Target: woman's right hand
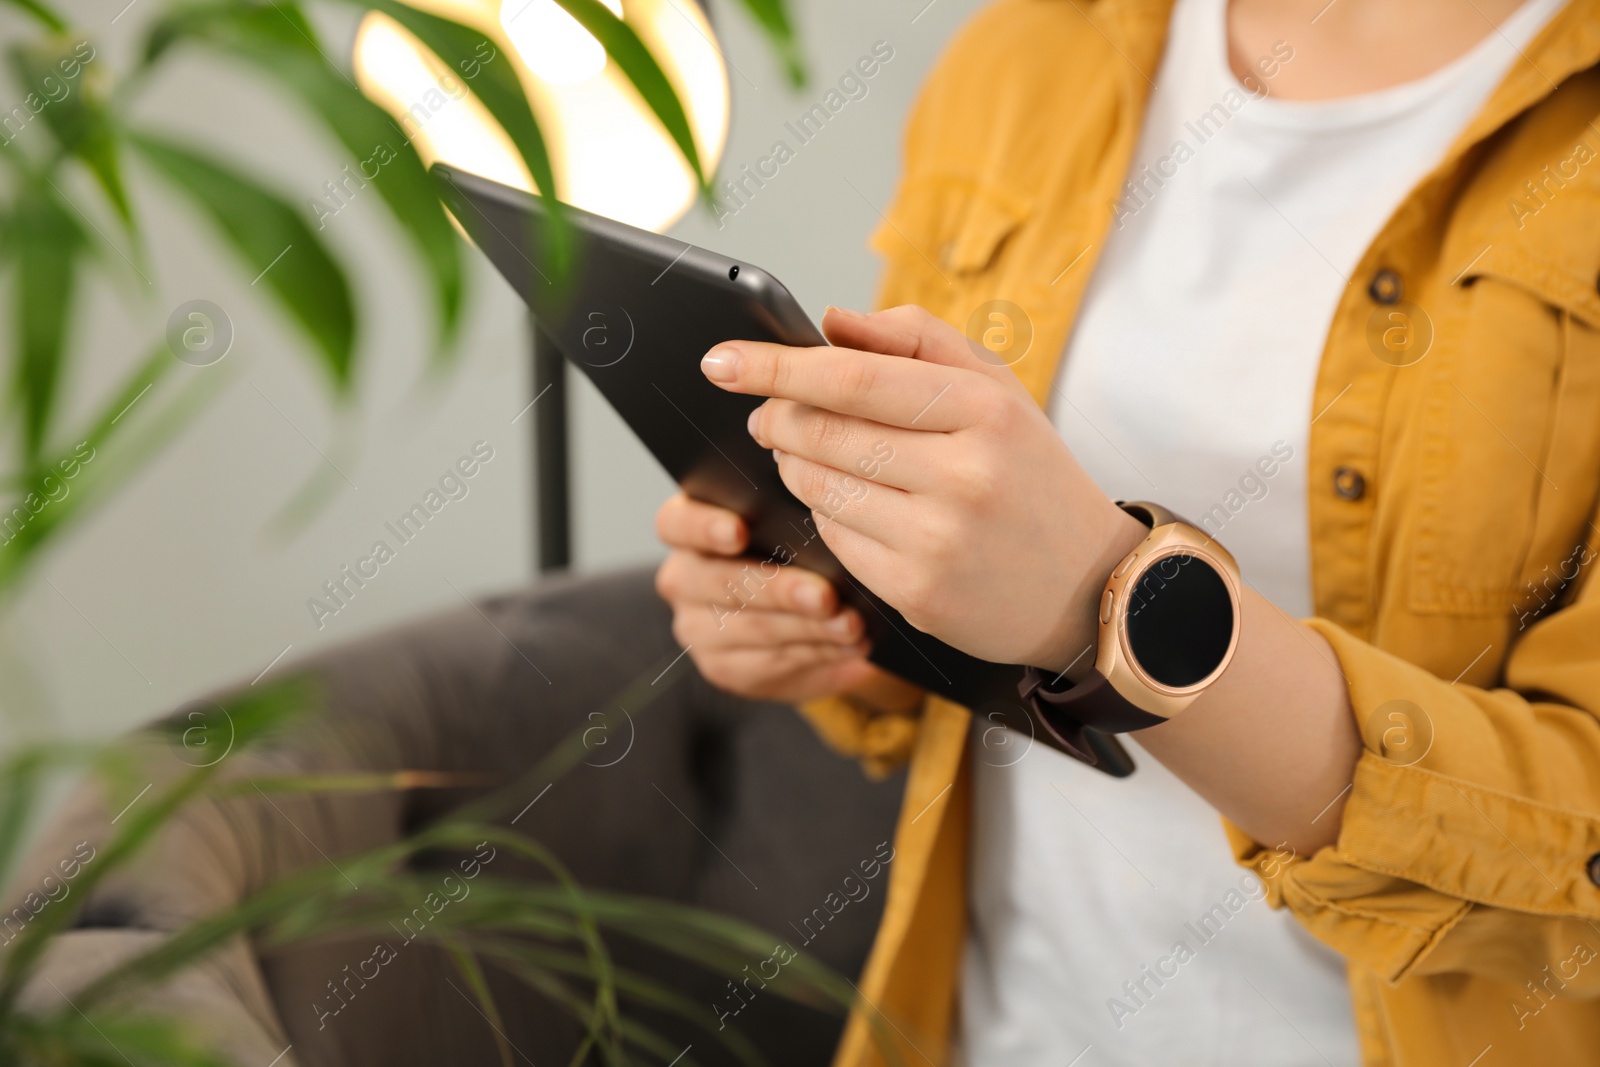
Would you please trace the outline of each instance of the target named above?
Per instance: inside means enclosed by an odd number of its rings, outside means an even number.
[[[673,636],[686,648],[704,677],[717,687],[743,697],[796,703],[852,691],[880,691],[885,685],[904,686],[865,659],[869,647],[860,615],[852,608],[842,608],[829,581],[806,569],[742,556],[749,540],[745,523],[733,512],[692,500],[680,493],[663,504],[656,517],[657,534],[672,550],[657,572],[656,589],[673,609]]]

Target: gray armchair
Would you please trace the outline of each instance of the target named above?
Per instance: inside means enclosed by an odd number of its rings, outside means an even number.
[[[657,683],[663,691],[636,722],[631,748],[618,760],[627,737],[609,738],[604,754],[568,772],[522,814],[516,827],[550,847],[585,885],[694,903],[787,935],[891,835],[903,781],[870,782],[853,763],[828,752],[790,707],[735,700],[704,683],[685,656]],[[513,782],[649,665],[674,651],[668,616],[643,571],[591,579],[562,578],[361,640],[295,666],[318,677],[327,697],[327,713],[278,740],[228,757],[252,774],[419,769],[480,774]],[[422,940],[406,946],[372,979],[335,1001],[331,989],[374,949],[367,939],[309,943],[267,953],[243,940],[149,995],[150,1003],[201,1026],[242,1067],[499,1064],[495,1037],[450,964]],[[27,993],[29,1003],[57,1007],[87,980],[195,918],[226,906],[285,875],[393,841],[485,792],[479,788],[368,794],[267,794],[191,804],[135,865],[98,887],[75,928],[60,938]],[[843,1021],[767,995],[730,1020],[776,1064],[825,1064]],[[565,1063],[579,1042],[579,1029],[562,1010],[491,970],[507,1036],[520,1063]],[[53,820],[20,871],[47,871],[79,841],[105,842],[115,813],[96,787],[84,787]],[[866,956],[886,892],[887,877],[832,919],[807,950],[853,978]],[[709,1023],[729,979],[621,939],[608,939],[621,963],[656,976],[705,1006]],[[729,1062],[715,1041],[679,1019],[640,1015],[705,1063]],[[491,870],[499,878],[536,878],[537,871],[500,849]],[[176,754],[152,749],[153,775],[183,770]],[[444,868],[459,857],[418,860]]]

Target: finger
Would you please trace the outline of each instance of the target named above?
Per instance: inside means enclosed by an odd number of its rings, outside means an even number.
[[[780,478],[798,500],[810,508],[818,520],[819,533],[824,522],[841,524],[877,541],[887,543],[898,534],[903,538],[908,522],[915,521],[909,506],[909,495],[903,490],[891,486],[869,482],[850,473],[781,451],[777,455]]]
[[[722,556],[736,556],[744,550],[747,542],[747,530],[741,517],[728,510],[692,499],[680,492],[666,501],[656,514],[656,533],[666,545]]]
[[[910,491],[924,490],[939,474],[929,462],[929,452],[936,452],[949,439],[944,435],[920,433],[785,400],[768,400],[752,412],[748,424],[751,435],[762,447],[779,450],[884,485]]]
[[[673,632],[680,645],[707,648],[713,645],[724,648],[776,648],[787,645],[824,644],[850,648],[860,644],[865,636],[864,621],[855,609],[845,609],[823,619],[787,612],[751,610],[728,611],[720,605],[699,606],[683,601],[675,614]]]
[[[933,431],[954,431],[976,423],[987,409],[996,384],[979,371],[943,366],[930,362],[835,347],[799,348],[754,341],[729,341],[712,348],[702,360],[702,370],[716,385],[731,392],[782,398],[889,425]]]
[[[821,514],[813,512],[813,519],[821,539],[848,572],[847,580],[874,590],[895,587],[884,583],[886,577],[897,579],[897,587],[909,588],[911,584],[901,555],[884,543],[865,534],[845,523]]]
[[[969,337],[920,306],[904,305],[868,314],[831,306],[825,312],[822,323],[823,333],[833,345],[920,360],[973,371],[1002,382],[1016,380],[1008,364],[978,341]]]
[[[864,656],[824,646],[791,646],[777,657],[770,651],[744,650],[714,651],[703,656],[693,656],[701,673],[712,684],[746,697],[801,702],[835,695],[863,686],[875,676],[877,669]]]
[[[798,702],[820,699],[856,689],[870,681],[879,670],[864,656],[828,663],[822,663],[812,668],[798,672],[786,681],[786,694],[788,699]]]
[[[770,562],[751,559],[727,559],[676,549],[657,570],[656,585],[658,593],[670,603],[700,606],[716,603],[729,612],[748,607],[760,611],[789,611],[815,618],[827,618],[837,610],[837,595],[829,582],[816,573],[797,566],[779,566]]]

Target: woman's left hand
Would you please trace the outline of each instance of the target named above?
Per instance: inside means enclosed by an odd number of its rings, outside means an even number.
[[[1096,640],[1098,602],[1110,571],[1149,531],[1098,490],[1011,370],[921,307],[906,306],[868,315],[829,308],[822,327],[834,347],[796,348],[760,342],[728,342],[711,349],[701,364],[708,378],[728,391],[771,397],[750,418],[750,432],[761,445],[775,450],[781,478],[811,510],[821,537],[848,570],[919,629],[980,658],[1085,673],[1094,656],[1081,656]]]

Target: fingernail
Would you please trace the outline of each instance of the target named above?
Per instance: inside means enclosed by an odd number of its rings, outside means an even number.
[[[738,522],[732,518],[722,518],[715,522],[713,528],[713,535],[717,543],[731,550],[738,548]]]
[[[861,319],[867,317],[861,312],[832,305],[828,305],[825,312],[833,312],[850,319]]]
[[[751,437],[757,439],[759,444],[759,438],[757,438],[757,427],[759,420],[760,406],[752,410],[747,420],[747,430]]]
[[[702,370],[706,377],[717,382],[732,382],[737,378],[739,357],[736,350],[719,346],[709,351],[702,359]]]
[[[846,611],[836,615],[825,623],[827,630],[840,638],[848,638],[852,636],[855,624],[855,616],[850,612]]]
[[[813,582],[808,581],[801,584],[796,590],[794,595],[797,605],[807,611],[818,612],[824,609],[824,594],[822,588]]]

